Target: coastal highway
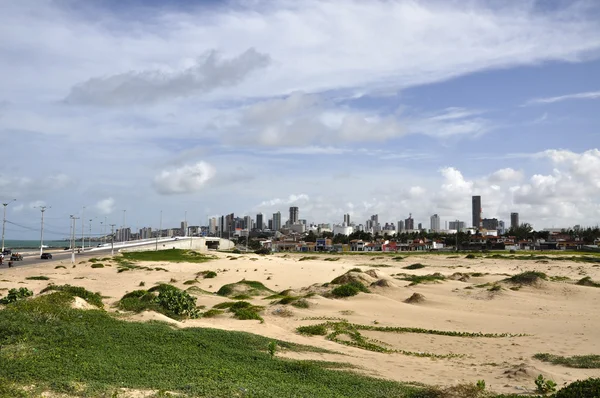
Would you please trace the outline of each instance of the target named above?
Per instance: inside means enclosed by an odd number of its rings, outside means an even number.
[[[13,254],[17,252],[23,255],[23,261],[13,261],[13,267],[19,267],[33,265],[52,263],[71,263],[72,250],[47,249],[43,252],[51,253],[53,258],[45,260],[40,258],[39,250],[28,249],[24,251],[13,250]],[[75,252],[75,264],[93,257],[106,257],[111,255],[111,245],[107,244],[100,247],[87,248],[83,251],[79,253]],[[124,248],[145,246],[154,247],[157,243],[156,239],[146,239],[148,240],[125,242],[116,242],[114,245],[114,253],[117,254],[119,250]],[[177,238],[164,238],[159,240],[157,244],[161,245],[167,242],[189,240],[189,237],[181,237]],[[8,260],[11,256],[5,256],[3,264],[0,266],[0,270],[8,268]]]

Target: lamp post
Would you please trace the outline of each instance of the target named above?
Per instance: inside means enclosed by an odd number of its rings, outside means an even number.
[[[92,230],[92,219],[89,219],[89,228],[88,245],[91,249],[92,245],[91,247]]]
[[[81,218],[82,222],[81,231],[82,249],[83,251],[85,248],[84,231],[84,218],[85,206],[83,206],[82,214]]]
[[[110,224],[111,228],[111,256],[114,256],[114,228],[116,224]]]
[[[75,240],[76,220],[80,218],[76,217],[73,217],[75,216],[71,215],[72,223],[72,243],[73,241],[72,248],[72,253],[71,260],[74,265],[75,262]]]
[[[2,252],[4,251],[5,247],[4,242],[5,244],[5,233],[6,213],[6,209],[9,204],[17,200],[15,199],[14,199],[2,204],[4,208],[3,214],[4,213],[3,219],[2,234]]]
[[[41,206],[37,207],[41,210],[41,226],[40,245],[40,257],[43,253],[43,238],[44,218],[44,214],[47,208],[51,208],[51,206]]]
[[[123,221],[121,231],[121,236],[122,246],[124,246],[125,242],[125,230],[124,232],[125,226],[125,222],[126,210],[123,210]]]

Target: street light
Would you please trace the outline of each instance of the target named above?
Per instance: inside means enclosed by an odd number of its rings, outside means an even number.
[[[87,245],[91,248],[92,247],[91,243],[92,233],[92,219],[89,219],[89,232],[88,241],[89,245]]]
[[[126,210],[123,210],[123,221],[121,231],[121,236],[122,246],[124,246],[125,242],[125,233],[124,228],[125,230],[125,224]]]
[[[40,257],[43,253],[43,237],[44,219],[44,212],[45,212],[47,208],[51,208],[51,206],[37,206],[41,211],[41,226],[40,245]]]
[[[11,203],[17,200],[15,199],[14,199],[2,204],[4,208],[4,211],[2,233],[2,252],[3,252],[5,248],[4,243],[5,239],[5,233],[6,213],[6,207]]]
[[[86,208],[84,205],[83,207],[81,219],[82,221],[81,234],[82,246],[82,250],[85,250],[84,230],[84,213]]]

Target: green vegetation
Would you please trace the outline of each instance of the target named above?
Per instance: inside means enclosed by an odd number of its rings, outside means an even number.
[[[292,302],[291,305],[297,308],[308,309],[310,306],[309,302],[305,299],[299,299],[299,300]]]
[[[122,254],[122,257],[126,260],[134,262],[137,261],[150,261],[173,262],[180,263],[178,262],[201,263],[207,262],[214,259],[215,257],[211,255],[206,255],[192,250],[174,249],[169,249],[165,250],[136,252],[127,252]]]
[[[425,268],[427,266],[420,263],[417,263],[413,264],[403,267],[403,269],[413,270]]]
[[[578,281],[577,284],[577,285],[593,287],[599,288],[600,287],[600,283],[593,281],[590,276],[586,276]]]
[[[391,258],[393,259],[391,260],[396,261],[400,261],[405,259],[405,257],[401,256],[396,256]]]
[[[202,316],[204,318],[210,318],[215,317],[224,313],[224,311],[218,309],[214,309],[214,308],[203,313]]]
[[[202,275],[204,279],[211,279],[216,277],[217,275],[217,273],[213,271],[210,271],[206,270],[208,271],[203,271],[197,274],[198,276]]]
[[[340,257],[327,257],[329,258],[325,258],[324,261],[336,261],[340,260]]]
[[[600,378],[591,378],[586,380],[573,382],[556,393],[552,398],[572,398],[595,397],[600,397]]]
[[[99,308],[103,308],[102,296],[98,293],[94,293],[89,291],[82,287],[73,286],[69,285],[57,285],[49,284],[46,288],[42,289],[40,293],[44,293],[50,291],[61,292],[67,296],[72,297],[76,296],[82,298],[87,302]]]
[[[190,285],[198,283],[198,281],[194,279],[192,280],[188,280],[182,283],[185,285]]]
[[[533,358],[546,362],[549,362],[556,365],[560,365],[573,368],[596,369],[600,369],[600,355],[587,355],[566,357],[562,356],[554,355],[547,353],[538,353],[533,356]]]
[[[26,298],[33,296],[33,292],[26,288],[20,288],[18,289],[14,288],[9,290],[9,292],[6,297],[0,299],[0,304],[8,304],[13,303]]]
[[[316,325],[302,326],[297,328],[297,332],[304,335],[320,335],[324,336],[328,334],[328,329],[325,324],[318,324],[320,325]]]
[[[31,276],[24,279],[29,280],[49,280],[50,278],[46,276]]]
[[[217,292],[218,295],[225,296],[229,296],[241,294],[245,294],[249,296],[256,296],[275,292],[265,286],[261,282],[253,281],[249,281],[243,280],[236,283],[228,284],[221,287]]]
[[[196,318],[201,315],[196,305],[196,298],[192,296],[187,292],[167,284],[162,284],[147,290],[138,290],[128,293],[121,298],[118,305],[120,309],[135,312],[139,312],[147,310],[159,312],[176,319],[189,318]]]
[[[66,269],[66,267],[61,265],[57,265],[59,266],[56,266],[53,268],[58,269]]]
[[[554,282],[556,282],[569,281],[570,279],[569,277],[563,276],[550,276],[549,279]]]
[[[341,285],[333,289],[331,292],[332,295],[339,298],[342,297],[348,297],[356,295],[360,292],[370,293],[366,286],[360,282],[354,281],[349,283]]]
[[[410,281],[410,286],[416,285],[422,283],[437,283],[438,281],[442,281],[446,279],[442,274],[438,273],[423,275],[407,275],[399,279],[403,280]]]
[[[318,259],[318,256],[303,256],[305,257],[301,257],[298,261],[301,261],[314,260]]]
[[[268,351],[271,358],[272,359],[274,359],[277,349],[277,343],[274,341],[270,341],[268,345]]]
[[[469,254],[468,254],[464,257],[467,259],[473,259],[477,258],[477,256],[471,253]]]
[[[549,379],[545,379],[541,373],[535,380],[536,389],[538,393],[545,394],[556,391],[556,384],[554,381]]]
[[[54,395],[83,396],[117,396],[119,388],[124,388],[173,392],[185,396],[223,397],[244,396],[264,397],[309,396],[328,398],[357,397],[410,397],[421,388],[330,369],[343,368],[343,364],[273,358],[268,347],[272,340],[248,333],[196,328],[175,329],[160,322],[142,323],[122,321],[103,311],[85,311],[69,308],[69,297],[62,293],[55,293],[15,303],[0,311],[0,375],[0,396],[12,397],[29,396],[40,396],[43,391],[52,391]],[[322,350],[275,340],[276,346],[281,350],[301,352]]]
[[[229,310],[229,312],[233,313],[235,318],[242,320],[258,320],[262,322],[264,321],[262,317],[258,314],[265,308],[260,306],[255,306],[248,302],[244,301],[239,301],[227,306]],[[212,308],[217,308],[217,305]]]
[[[88,260],[89,262],[94,263],[98,262],[100,260],[97,258],[92,258]]]
[[[528,271],[509,277],[505,281],[516,284],[528,285],[532,285],[537,283],[542,280],[547,280],[547,276],[545,273],[536,271]]]
[[[497,284],[493,284],[488,290],[488,291],[493,292],[498,292],[502,290],[502,289],[501,285]]]
[[[91,268],[103,268],[105,267],[104,264],[100,263],[95,263],[91,265]]]

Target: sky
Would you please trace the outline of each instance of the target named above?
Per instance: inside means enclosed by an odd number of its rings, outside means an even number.
[[[177,227],[185,218],[190,225],[206,225],[209,217],[232,213],[240,216],[281,211],[285,221],[290,206],[299,206],[300,218],[315,223],[341,223],[346,212],[357,224],[378,213],[380,222],[396,222],[410,216],[428,228],[431,214],[438,214],[444,222],[459,219],[471,223],[471,195],[482,195],[483,217],[509,221],[513,211],[536,229],[600,224],[600,3],[595,0],[493,1],[392,0],[380,1],[150,1],[0,0],[0,198],[6,205],[6,239],[37,239],[40,227],[40,206],[45,206],[46,239],[64,238],[69,235],[70,214],[80,218],[87,233],[100,234],[108,223],[132,227]]]

